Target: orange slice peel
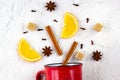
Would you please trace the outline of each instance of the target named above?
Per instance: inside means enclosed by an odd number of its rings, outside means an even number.
[[[64,16],[64,26],[62,30],[61,38],[69,38],[73,36],[77,33],[78,29],[78,21],[75,16],[68,12],[66,12]]]
[[[20,40],[18,44],[18,53],[20,57],[27,61],[33,62],[38,61],[42,58],[40,54],[32,48],[25,38],[24,38],[20,39]]]

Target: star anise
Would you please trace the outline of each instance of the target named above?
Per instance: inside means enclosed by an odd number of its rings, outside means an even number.
[[[41,52],[45,55],[43,56],[48,56],[49,57],[52,53],[51,54],[52,49],[51,49],[49,45],[49,47],[45,46],[46,47],[41,49],[43,49],[43,52]]]
[[[49,1],[48,3],[47,1],[45,8],[46,6],[47,10],[51,11],[50,12],[54,10],[55,10],[56,5],[55,2]]]
[[[93,52],[93,54],[92,58],[96,61],[97,61],[101,60],[101,56],[102,56],[101,52],[100,52],[97,50]]]

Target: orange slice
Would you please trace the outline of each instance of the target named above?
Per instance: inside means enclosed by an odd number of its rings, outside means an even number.
[[[78,22],[76,18],[74,18],[76,17],[71,14],[72,13],[66,12],[64,16],[64,26],[62,31],[61,38],[69,38],[75,35],[78,30]]]
[[[23,59],[28,61],[33,62],[40,60],[42,57],[41,58],[40,54],[30,47],[30,44],[26,41],[27,40],[23,38],[19,41],[18,46],[18,53]]]

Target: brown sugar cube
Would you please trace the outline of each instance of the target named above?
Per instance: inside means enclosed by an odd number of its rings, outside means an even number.
[[[79,59],[77,60],[82,60],[84,56],[84,54],[83,53],[78,51],[75,56],[75,58]]]
[[[96,23],[93,27],[93,29],[97,31],[98,32],[100,32],[102,29],[103,25],[99,23]]]
[[[36,29],[36,27],[37,25],[31,22],[29,22],[28,25],[27,29],[31,31],[35,31]]]

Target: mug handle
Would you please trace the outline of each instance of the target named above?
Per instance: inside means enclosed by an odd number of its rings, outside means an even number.
[[[37,72],[36,76],[36,80],[46,80],[46,74],[45,70],[41,70]]]

